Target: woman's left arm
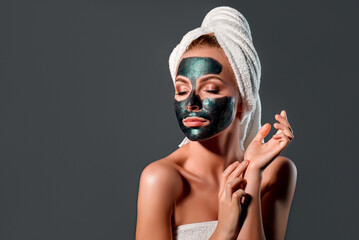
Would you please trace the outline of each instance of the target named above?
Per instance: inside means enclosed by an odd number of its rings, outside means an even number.
[[[270,124],[263,125],[256,136],[246,150],[244,159],[250,161],[249,165],[245,174],[245,178],[248,182],[245,190],[248,195],[247,200],[247,206],[241,229],[238,235],[237,239],[251,239],[255,240],[264,239],[284,239],[285,231],[289,213],[290,207],[294,192],[296,180],[296,169],[294,164],[288,159],[279,155],[294,137],[287,118],[285,111],[282,111],[280,115],[276,115],[276,119],[281,123],[275,123],[274,126],[279,131],[267,142],[263,144],[263,139],[267,136],[270,130]],[[261,197],[262,173],[265,171],[270,180],[266,186],[266,190]]]
[[[293,162],[287,158],[279,156],[264,170],[266,175],[270,178],[268,182],[266,181],[265,189],[262,196],[261,189],[262,173],[254,168],[248,168],[245,175],[245,179],[247,180],[246,192],[250,197],[249,202],[246,208],[247,210],[245,218],[237,239],[284,239],[290,208],[294,193],[296,182],[297,171]]]
[[[279,156],[265,169],[270,177],[267,187],[261,198],[262,218],[266,239],[284,239],[291,205],[294,194],[297,176],[297,170],[293,162],[287,158]]]

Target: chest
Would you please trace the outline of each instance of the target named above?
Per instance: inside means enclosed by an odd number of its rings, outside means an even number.
[[[199,182],[189,178],[183,178],[183,186],[182,193],[175,201],[172,219],[173,225],[176,226],[192,223],[197,223],[211,221],[218,219],[218,200],[219,184],[212,183],[206,182]],[[264,174],[261,185],[261,193],[263,194],[266,189],[268,179],[266,175]]]
[[[217,220],[218,212],[218,194],[219,188],[218,184],[202,182],[201,183],[187,179],[183,179],[183,190],[181,195],[176,200],[174,208],[173,220],[175,226],[191,223],[198,222],[203,222],[208,221]]]

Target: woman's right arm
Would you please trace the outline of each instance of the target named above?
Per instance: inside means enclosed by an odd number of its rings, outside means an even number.
[[[136,240],[167,240],[172,239],[172,230],[171,217],[176,196],[182,188],[182,181],[180,175],[174,168],[159,162],[153,162],[146,167],[142,172],[140,179],[137,208]]]

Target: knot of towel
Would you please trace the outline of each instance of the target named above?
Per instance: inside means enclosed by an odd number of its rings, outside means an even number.
[[[241,96],[243,110],[240,125],[240,146],[244,151],[257,133],[261,125],[261,104],[259,95],[259,91],[261,72],[261,67],[259,58],[253,45],[251,33],[248,22],[242,14],[235,9],[225,6],[221,7],[217,7],[208,12],[203,21],[201,27],[195,29],[184,35],[181,41],[173,50],[169,58],[169,68],[173,83],[175,83],[176,73],[180,59],[192,41],[203,35],[213,33],[222,49],[226,55],[233,70]],[[179,146],[186,144],[189,141],[186,137]]]

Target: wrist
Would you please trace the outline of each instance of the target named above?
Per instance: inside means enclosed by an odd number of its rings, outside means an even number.
[[[249,187],[250,189],[250,186],[260,186],[262,181],[262,172],[257,169],[247,169],[245,174],[244,177],[246,180],[247,182],[246,193]]]
[[[260,192],[261,185],[262,181],[262,172],[260,169],[256,168],[247,168],[245,173],[244,178],[246,179],[247,183],[246,189],[246,193],[252,196],[252,197],[257,196]]]
[[[255,161],[249,161],[249,163],[246,170],[246,176],[248,172],[249,173],[252,175],[262,176],[262,173],[264,169],[262,169],[259,165],[258,167],[255,163]]]

